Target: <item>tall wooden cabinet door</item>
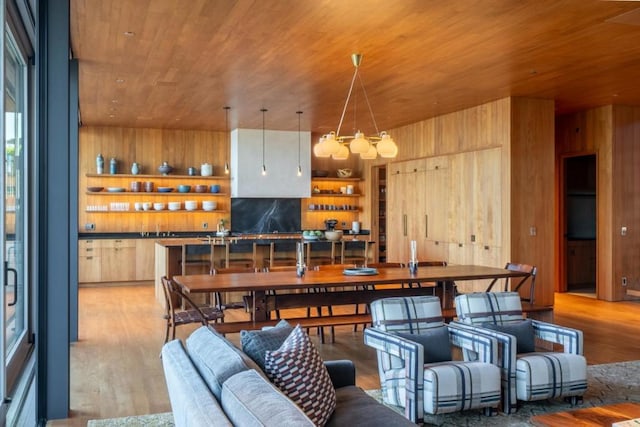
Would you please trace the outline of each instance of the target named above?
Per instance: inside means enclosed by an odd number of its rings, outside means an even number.
[[[155,266],[154,268],[155,253],[154,255],[155,247],[155,241],[152,239],[136,239],[136,245],[135,268],[136,280],[154,280]]]
[[[449,156],[449,195],[448,199],[449,205],[447,226],[447,241],[454,243],[470,244],[470,238],[474,216],[473,206],[474,196],[474,157],[473,153],[462,153]]]
[[[502,185],[501,148],[482,150],[474,152],[473,160],[474,164],[473,199],[474,220],[471,234],[475,235],[475,241],[481,245],[493,247],[502,245],[502,204],[503,194]]]
[[[136,280],[136,244],[134,239],[112,239],[103,241],[102,254],[101,277],[103,282],[133,281]]]
[[[425,194],[424,208],[425,212],[424,225],[424,236],[427,241],[440,242],[444,242],[448,241],[448,229],[450,186],[449,182],[450,178],[449,161],[448,157],[442,156],[440,157],[430,158],[426,160],[426,170],[422,182],[424,182]]]
[[[419,260],[424,261],[442,261],[449,262],[449,244],[445,242],[435,241],[431,240],[427,240],[424,246],[424,251],[419,254]]]
[[[401,164],[393,164],[389,167],[387,179],[387,234],[386,238],[387,242],[387,260],[390,262],[406,262],[407,254],[407,246],[408,222],[406,200],[406,175]]]

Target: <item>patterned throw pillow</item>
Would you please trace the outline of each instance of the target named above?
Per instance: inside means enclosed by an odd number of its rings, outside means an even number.
[[[243,352],[249,356],[264,372],[265,364],[265,353],[268,351],[277,350],[284,342],[292,331],[293,327],[285,320],[281,320],[275,327],[254,331],[241,330],[241,343]]]
[[[316,425],[323,426],[331,416],[336,406],[336,395],[328,372],[317,350],[305,332],[298,325],[278,350],[265,352],[265,372],[271,381],[286,395],[303,410]]]

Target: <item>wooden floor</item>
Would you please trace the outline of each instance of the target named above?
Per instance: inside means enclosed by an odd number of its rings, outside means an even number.
[[[155,302],[153,285],[81,288],[79,294],[79,341],[71,346],[71,411],[69,419],[50,421],[48,426],[86,426],[86,420],[171,411],[159,355],[164,336],[163,308]],[[598,364],[638,359],[640,352],[640,302],[626,302],[610,303],[574,295],[556,294],[555,323],[582,329],[585,337],[585,355],[589,364]],[[362,331],[353,332],[351,327],[336,328],[336,343],[322,345],[313,331],[311,336],[325,359],[350,359],[355,361],[357,369],[357,384],[364,389],[379,388],[375,351],[363,345]],[[178,338],[186,338],[193,327],[184,327],[178,331]],[[232,316],[246,316],[241,310],[234,310]],[[228,337],[237,344],[239,336],[235,334]]]

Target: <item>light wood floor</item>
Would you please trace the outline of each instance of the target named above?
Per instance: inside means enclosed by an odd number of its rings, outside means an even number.
[[[50,421],[48,426],[86,426],[86,420],[171,411],[159,355],[164,336],[163,308],[155,302],[153,285],[81,288],[79,294],[79,341],[71,345],[71,411],[69,419]],[[585,337],[585,355],[590,365],[638,359],[640,352],[640,302],[624,302],[610,303],[574,295],[556,294],[555,323],[582,329]],[[358,375],[356,383],[364,389],[379,388],[375,351],[363,345],[362,331],[353,332],[351,327],[336,328],[336,343],[322,345],[313,331],[311,336],[325,359],[350,359],[355,361]],[[184,339],[195,327],[184,327],[178,330],[178,338]],[[233,342],[238,343],[238,334],[228,336]],[[234,310],[236,317],[245,316],[240,310]]]

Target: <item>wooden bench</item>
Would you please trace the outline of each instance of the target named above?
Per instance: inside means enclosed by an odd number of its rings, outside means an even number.
[[[360,324],[365,325],[371,323],[371,317],[370,313],[364,313],[360,314],[353,314],[313,317],[305,317],[287,318],[286,320],[293,325],[299,324],[304,328],[342,326],[347,326]],[[276,325],[281,319],[272,319],[264,321],[250,321],[211,324],[215,330],[221,334],[238,333],[242,330],[255,330],[270,326]],[[540,306],[524,303],[522,307],[525,314],[529,317],[538,318],[542,315],[552,315],[553,311],[553,306]],[[453,320],[456,316],[455,308],[443,309],[443,316],[446,322]]]

